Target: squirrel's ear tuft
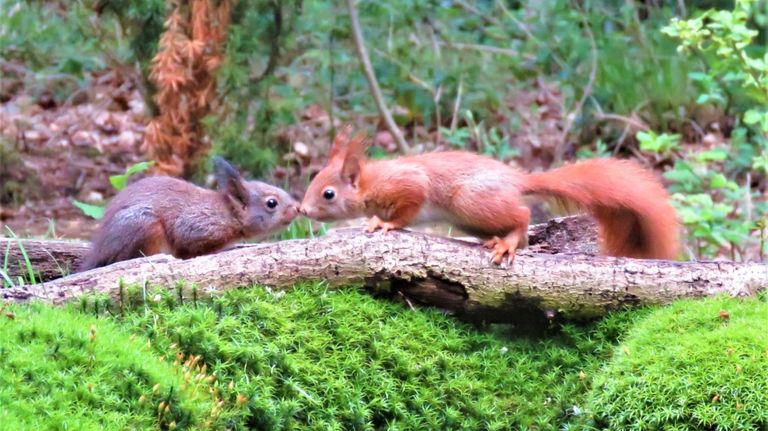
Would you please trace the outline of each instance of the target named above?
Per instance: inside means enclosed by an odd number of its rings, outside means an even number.
[[[348,146],[349,136],[352,130],[351,124],[345,124],[337,130],[337,133],[333,140],[331,148],[329,153],[328,160],[329,161],[339,157],[343,157],[343,156],[346,151]]]
[[[244,206],[248,205],[248,193],[240,173],[227,161],[223,157],[216,156],[213,160],[214,175],[217,181],[219,190],[224,193],[232,197]]]
[[[342,180],[348,184],[356,188],[358,184],[362,167],[365,161],[365,155],[367,136],[364,132],[359,132],[348,141],[341,172]]]

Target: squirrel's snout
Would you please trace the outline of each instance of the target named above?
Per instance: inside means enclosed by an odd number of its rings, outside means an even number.
[[[307,208],[302,205],[297,208],[297,209],[299,213],[306,216],[307,214]]]

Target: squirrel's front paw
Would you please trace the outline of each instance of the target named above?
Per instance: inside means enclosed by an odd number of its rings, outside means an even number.
[[[382,221],[376,216],[374,216],[369,219],[365,228],[365,232],[370,233],[374,232],[375,230],[379,228],[382,223]]]
[[[365,231],[369,233],[376,231],[377,229],[381,229],[382,234],[386,234],[388,231],[397,229],[400,227],[395,224],[391,222],[385,222],[380,219],[376,216],[373,216],[368,222]]]

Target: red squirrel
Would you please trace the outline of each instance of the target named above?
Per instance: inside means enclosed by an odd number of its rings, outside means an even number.
[[[219,191],[202,188],[185,181],[169,177],[148,177],[131,184],[116,195],[108,205],[100,227],[94,235],[90,251],[79,268],[81,271],[103,266],[119,261],[161,253],[169,253],[178,258],[189,258],[218,251],[236,240],[264,236],[283,229],[298,215],[298,204],[285,190],[257,181],[244,181],[238,171],[222,158],[216,157],[213,164]]]
[[[530,211],[521,196],[532,194],[549,197],[587,210],[598,220],[602,254],[638,258],[675,259],[679,252],[679,231],[676,213],[670,204],[668,193],[654,174],[633,161],[608,158],[584,160],[542,173],[528,174],[489,157],[462,151],[437,152],[385,160],[368,161],[365,157],[365,136],[360,134],[348,139],[348,129],[343,131],[334,139],[327,164],[311,181],[300,208],[302,214],[320,221],[331,221],[368,216],[367,231],[399,229],[415,223],[443,221],[447,222],[474,236],[486,240],[485,246],[491,249],[491,260],[498,265],[508,253],[512,261],[515,251],[526,246]]]

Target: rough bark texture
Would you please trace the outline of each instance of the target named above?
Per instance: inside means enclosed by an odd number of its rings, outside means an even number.
[[[35,272],[36,281],[47,281],[62,277],[74,271],[88,250],[90,245],[88,242],[77,241],[14,239],[0,238],[0,251],[3,259],[8,259],[7,273],[15,283],[19,276],[29,279],[28,270],[24,253],[26,253],[31,265]]]
[[[0,249],[8,259],[7,273],[15,282],[19,276],[29,279],[26,260],[22,251],[26,252],[38,282],[54,280],[74,272],[89,249],[89,243],[80,241],[42,240],[34,240],[6,238],[0,238]],[[591,218],[584,216],[571,216],[554,219],[548,222],[531,226],[529,230],[529,242],[532,250],[553,253],[578,253],[597,254],[597,226]],[[254,244],[236,244],[232,248],[252,247]]]
[[[119,302],[125,291],[118,287],[136,284],[145,287],[178,288],[179,280],[187,280],[180,292],[187,297],[199,297],[215,291],[258,284],[279,288],[287,288],[302,280],[326,280],[331,287],[363,283],[380,289],[397,291],[411,302],[435,305],[474,320],[497,321],[514,321],[522,315],[561,316],[568,318],[589,318],[629,305],[664,304],[678,298],[702,297],[722,293],[738,296],[750,296],[768,284],[768,266],[758,264],[712,263],[688,263],[585,256],[581,254],[549,254],[526,251],[519,253],[513,266],[494,266],[488,262],[489,252],[478,244],[412,232],[399,232],[364,234],[358,229],[347,229],[315,239],[286,241],[239,248],[212,255],[180,261],[164,254],[118,263],[104,268],[77,274],[41,285],[1,290],[0,294],[7,301],[38,299],[58,304],[89,292],[106,293]]]

